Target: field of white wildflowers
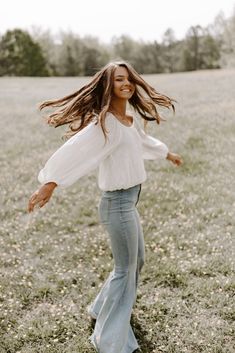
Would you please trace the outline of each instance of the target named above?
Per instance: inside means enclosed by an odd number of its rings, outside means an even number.
[[[147,161],[148,180],[143,184],[138,207],[145,235],[146,249],[146,261],[140,280],[137,301],[133,311],[132,324],[143,353],[235,353],[235,340],[234,221],[235,196],[234,159],[235,133],[235,102],[234,98],[235,70],[214,70],[197,72],[154,75],[144,77],[158,90],[176,99],[176,114],[162,112],[168,120],[159,126],[149,123],[147,131],[166,143],[172,151],[181,154],[185,164],[178,169],[167,161]],[[29,217],[26,211],[28,199],[33,191],[38,187],[37,174],[48,158],[62,143],[63,129],[53,129],[45,125],[37,109],[37,104],[44,100],[68,94],[87,82],[88,78],[0,78],[0,252],[0,353],[90,353],[95,352],[87,339],[92,331],[86,310],[113,266],[107,235],[99,223],[97,209],[101,192],[96,185],[96,172],[83,178],[69,188],[56,190],[50,203]]]

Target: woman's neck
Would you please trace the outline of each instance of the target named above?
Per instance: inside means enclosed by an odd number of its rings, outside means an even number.
[[[111,110],[117,113],[122,116],[125,116],[126,114],[127,101],[122,99],[123,100],[117,100],[113,99],[110,104],[110,109],[108,110]]]
[[[110,112],[122,123],[127,126],[131,126],[133,122],[133,118],[127,115],[126,112],[126,101],[124,105],[118,104],[113,104],[113,102],[111,102],[109,109]]]

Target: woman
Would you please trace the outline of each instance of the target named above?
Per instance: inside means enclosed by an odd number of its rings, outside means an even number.
[[[48,123],[56,127],[68,123],[70,128],[67,135],[74,135],[53,154],[39,174],[39,180],[43,185],[30,198],[28,208],[29,212],[33,211],[36,204],[42,207],[49,201],[56,186],[67,187],[92,170],[99,167],[98,185],[103,192],[99,207],[99,214],[101,222],[107,230],[110,238],[114,264],[114,268],[107,279],[98,295],[88,310],[91,317],[96,320],[93,335],[89,338],[97,351],[101,353],[131,353],[138,349],[138,344],[130,325],[130,319],[133,306],[135,302],[138,279],[139,274],[144,263],[144,241],[138,213],[136,208],[142,184],[146,179],[144,164],[144,159],[154,159],[165,158],[178,166],[182,164],[181,156],[170,152],[165,144],[145,133],[140,126],[134,113],[137,112],[144,121],[152,120],[158,123],[162,120],[157,111],[156,105],[174,108],[172,99],[159,93],[144,81],[136,71],[126,62],[114,62],[108,64],[94,76],[90,83],[71,95],[57,100],[44,102],[39,108],[52,107],[60,107],[55,112],[49,115]],[[133,109],[132,115],[127,113],[127,102]]]

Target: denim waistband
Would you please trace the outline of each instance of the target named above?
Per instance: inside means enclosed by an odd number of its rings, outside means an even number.
[[[122,189],[111,191],[103,191],[102,196],[104,198],[111,199],[120,198],[118,197],[125,198],[133,198],[131,197],[137,198],[136,205],[138,203],[141,190],[141,184],[137,184],[139,185],[136,185],[127,189]],[[136,196],[137,194],[137,197]]]

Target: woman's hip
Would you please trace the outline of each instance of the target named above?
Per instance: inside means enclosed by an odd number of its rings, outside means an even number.
[[[128,189],[124,189],[112,191],[104,191],[101,198],[99,205],[99,212],[101,219],[109,217],[116,215],[121,219],[129,213],[134,211],[135,207],[138,202],[141,189],[141,185],[137,185]]]

